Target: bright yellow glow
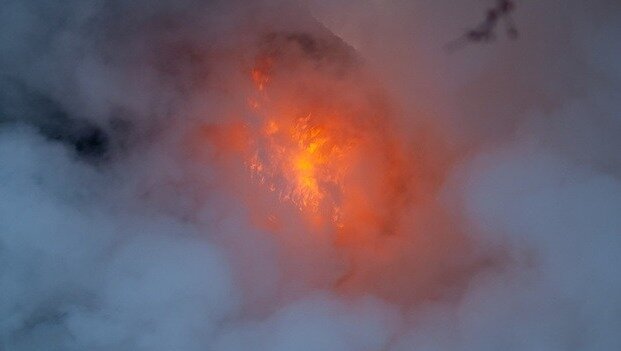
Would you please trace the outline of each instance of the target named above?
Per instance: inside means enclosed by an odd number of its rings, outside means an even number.
[[[341,214],[340,204],[337,198],[343,190],[345,170],[348,162],[347,154],[351,146],[351,141],[345,138],[329,122],[337,119],[302,111],[298,107],[286,108],[288,101],[278,103],[271,100],[268,84],[270,80],[269,73],[256,66],[250,73],[258,93],[249,100],[249,106],[260,119],[262,125],[260,134],[255,136],[254,151],[247,162],[252,177],[271,191],[278,193],[281,199],[294,204],[301,211],[315,216],[321,212],[326,219],[338,225]]]

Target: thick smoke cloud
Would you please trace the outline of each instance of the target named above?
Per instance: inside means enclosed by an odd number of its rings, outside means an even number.
[[[620,350],[621,262],[621,161],[619,157],[621,126],[620,4],[616,1],[519,1],[514,17],[521,37],[512,43],[499,33],[497,41],[448,54],[443,46],[480,20],[488,3],[479,1],[263,1],[4,1],[0,6],[0,350],[518,350]],[[391,108],[381,135],[396,139],[388,158],[374,153],[357,182],[376,180],[377,169],[406,164],[396,191],[370,196],[383,233],[362,220],[355,227],[363,240],[335,244],[326,230],[315,230],[297,216],[298,211],[257,191],[235,154],[235,125],[252,125],[244,116],[250,86],[247,73],[273,33],[285,33],[322,64],[294,71],[281,88],[283,97],[305,84],[317,84],[331,95],[340,90],[345,104],[367,107],[367,91],[385,91],[385,102]],[[311,38],[323,38],[341,50],[324,58]],[[282,214],[280,222],[261,220],[270,210]],[[204,144],[200,136],[209,134],[214,140]],[[364,77],[347,77],[350,68]]]

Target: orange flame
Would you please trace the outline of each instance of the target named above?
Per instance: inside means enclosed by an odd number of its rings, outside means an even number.
[[[316,119],[312,112],[279,112],[278,108],[270,108],[269,104],[262,104],[260,100],[267,102],[269,98],[265,95],[270,79],[269,74],[258,66],[251,70],[251,77],[257,90],[257,96],[249,100],[249,106],[259,117],[263,126],[255,144],[255,151],[247,162],[253,178],[273,192],[277,192],[281,200],[294,204],[300,211],[316,219],[322,213],[329,215],[330,221],[340,227],[340,205],[338,199],[343,191],[349,151],[355,143],[351,138],[345,138],[325,122],[330,120],[324,116]],[[270,65],[261,64],[265,68]]]
[[[241,185],[239,194],[248,200],[258,223],[292,223],[285,217],[289,209],[273,207],[273,199],[290,205],[319,233],[330,235],[339,243],[362,242],[380,233],[391,232],[407,192],[403,183],[407,169],[401,158],[401,148],[395,143],[385,114],[390,112],[381,99],[375,101],[364,76],[345,80],[322,74],[313,67],[310,71],[285,66],[277,71],[272,71],[272,62],[261,58],[254,67],[248,70],[249,81],[253,83],[254,90],[246,98],[246,110],[243,115],[231,118],[239,122],[204,128],[203,140],[208,140],[220,157],[230,152],[244,160],[245,170],[257,187]]]

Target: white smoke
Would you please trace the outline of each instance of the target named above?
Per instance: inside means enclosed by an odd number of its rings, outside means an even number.
[[[618,61],[621,13],[618,1],[519,1],[514,15],[521,38],[512,43],[500,34],[492,44],[473,44],[449,55],[443,46],[481,19],[488,2],[330,1],[204,1],[5,1],[0,6],[0,347],[4,350],[513,350],[621,350],[621,274],[617,273],[621,255],[621,162],[619,158],[621,127],[621,65]],[[309,14],[354,47],[387,91],[398,112],[396,120],[416,167],[417,195],[396,225],[397,236],[384,238],[386,256],[370,257],[355,270],[351,285],[339,286],[339,278],[351,268],[337,248],[315,239],[299,222],[283,241],[253,221],[248,205],[227,188],[236,176],[224,165],[188,158],[188,132],[199,123],[223,123],[243,105],[240,67],[255,56],[261,30],[285,30],[323,35]]]

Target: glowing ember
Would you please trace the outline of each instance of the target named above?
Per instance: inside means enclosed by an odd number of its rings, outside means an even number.
[[[377,234],[391,232],[407,192],[403,184],[407,169],[401,159],[401,149],[395,142],[388,120],[390,113],[381,95],[364,75],[354,69],[345,77],[331,70],[324,70],[317,66],[318,62],[305,57],[297,58],[278,56],[267,60],[261,55],[254,66],[246,71],[253,88],[246,98],[245,111],[237,119],[237,123],[204,127],[202,134],[218,152],[228,152],[237,159],[241,158],[256,187],[239,186],[239,194],[245,198],[258,222],[288,223],[286,206],[274,206],[274,199],[293,206],[313,228],[332,234],[338,242],[362,241]]]
[[[247,163],[253,178],[266,186],[270,191],[277,192],[281,200],[293,203],[303,212],[313,215],[321,213],[328,214],[333,223],[340,225],[340,200],[344,187],[343,185],[348,163],[348,152],[355,146],[355,141],[345,136],[328,122],[337,118],[326,118],[329,116],[314,116],[312,112],[294,111],[284,112],[269,101],[269,97],[265,94],[270,75],[256,67],[250,73],[258,92],[256,97],[249,100],[249,106],[260,119],[262,127],[253,144],[254,151]]]

